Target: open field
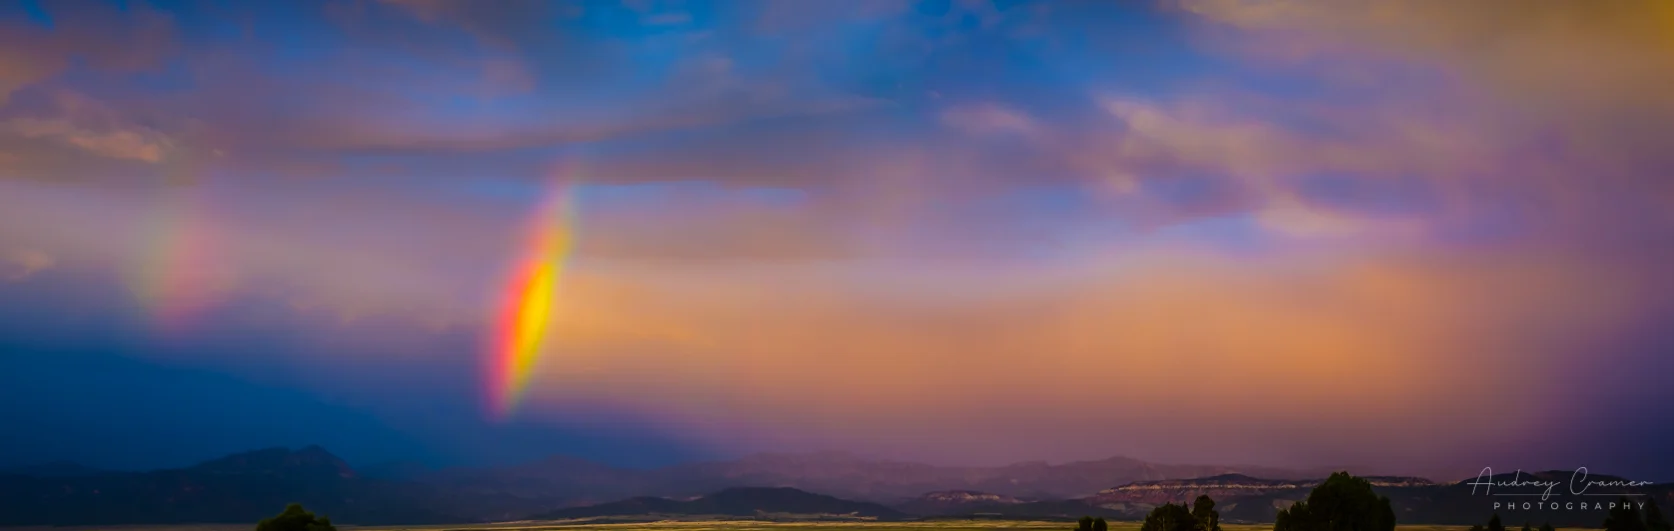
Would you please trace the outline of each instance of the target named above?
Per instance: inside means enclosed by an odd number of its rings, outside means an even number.
[[[519,522],[433,526],[379,526],[375,527],[339,526],[342,530],[369,531],[524,531],[547,530],[572,531],[975,531],[1008,530],[1027,531],[1038,530],[1068,531],[1074,528],[1074,523],[1053,522],[971,520],[928,522],[798,522],[790,523],[751,521],[672,521],[645,523],[588,524],[574,524],[559,522]],[[255,525],[211,524],[171,526],[112,526],[3,528],[9,531],[250,531]],[[1468,526],[1401,525],[1396,531],[1466,531]],[[1222,524],[1223,531],[1271,531],[1271,524]],[[1138,531],[1140,524],[1136,522],[1110,522],[1110,531]],[[1560,528],[1559,531],[1578,530],[1582,528]]]

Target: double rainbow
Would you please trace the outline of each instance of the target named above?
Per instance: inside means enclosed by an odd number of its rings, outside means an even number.
[[[552,189],[528,231],[528,240],[512,270],[501,294],[488,354],[487,387],[490,415],[498,421],[510,418],[527,393],[548,335],[557,290],[573,247],[575,221],[574,212],[574,189],[566,184],[559,184]]]

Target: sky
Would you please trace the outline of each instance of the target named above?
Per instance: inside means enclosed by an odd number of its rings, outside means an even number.
[[[840,450],[881,458],[970,465],[1130,456],[1160,462],[1325,467],[1464,478],[1482,469],[1589,469],[1636,479],[1674,480],[1674,385],[1674,97],[1674,4],[1663,2],[1393,2],[973,0],[506,1],[346,0],[251,3],[185,2],[0,2],[0,424],[0,465],[66,460],[123,470],[178,466],[250,448],[320,444],[356,464],[405,459],[439,466],[513,463],[561,453],[634,468],[770,452]],[[520,288],[529,263],[554,277]],[[509,370],[511,336],[532,338]]]

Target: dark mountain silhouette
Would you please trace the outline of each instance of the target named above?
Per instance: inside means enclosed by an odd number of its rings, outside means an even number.
[[[391,480],[411,480],[426,476],[438,471],[434,468],[421,463],[408,461],[387,461],[355,468],[360,477]]]
[[[885,506],[873,503],[847,500],[785,487],[738,487],[728,489],[687,501],[650,497],[640,497],[594,505],[570,508],[537,515],[531,519],[552,520],[628,516],[665,516],[788,517],[808,518],[812,517],[898,520],[906,518],[905,514]]]
[[[581,519],[614,516],[647,515],[706,514],[708,513],[689,513],[684,510],[689,502],[660,497],[643,496],[616,501],[575,507],[534,515],[530,519],[543,520]]]
[[[659,480],[654,471],[617,468],[586,460],[565,456],[552,456],[538,461],[510,466],[487,468],[451,468],[418,475],[411,478],[428,484],[486,494],[496,494],[520,498],[562,501],[552,506],[588,504],[641,495],[695,495],[734,485],[713,486],[695,481],[706,490],[680,488]]]
[[[58,477],[74,477],[94,475],[108,473],[108,471],[84,466],[80,464],[66,461],[57,461],[40,465],[27,466],[4,469],[0,469],[0,476],[9,475],[53,478]]]
[[[294,477],[299,479],[350,478],[356,477],[354,470],[344,461],[320,447],[310,445],[295,451],[284,448],[272,448],[234,454],[198,464],[185,470],[196,474],[230,476]]]
[[[317,446],[295,451],[278,448],[236,454],[182,469],[141,472],[118,472],[56,477],[24,476],[0,476],[0,525],[93,525],[202,522],[219,523],[254,522],[295,501],[349,523],[437,523],[462,521],[461,517],[436,511],[440,493],[425,485],[360,479],[339,459]]]

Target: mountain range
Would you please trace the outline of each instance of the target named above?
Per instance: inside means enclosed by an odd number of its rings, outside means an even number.
[[[961,517],[1071,519],[1086,515],[1138,520],[1154,506],[1208,495],[1216,500],[1224,522],[1271,522],[1278,509],[1303,498],[1328,472],[1254,467],[1155,464],[1123,457],[1055,465],[1035,461],[997,467],[951,467],[866,459],[843,453],[761,454],[735,460],[688,464],[648,470],[624,469],[562,456],[516,466],[433,470],[412,464],[388,463],[357,470],[324,449],[313,446],[297,449],[273,448],[231,455],[186,468],[140,472],[101,471],[64,463],[0,471],[0,525],[83,525],[254,522],[295,501],[346,524],[425,524],[520,520],[692,518],[835,518],[888,520]],[[1495,499],[1475,494],[1462,482],[1436,483],[1424,478],[1369,476],[1374,488],[1391,499],[1402,523],[1465,524],[1485,522]],[[1533,523],[1596,526],[1603,513],[1569,511],[1526,513]],[[1668,507],[1674,500],[1674,483],[1636,489]],[[1568,480],[1569,472],[1522,473],[1521,477]],[[1521,521],[1513,512],[1506,521]]]
[[[647,470],[617,468],[564,456],[520,465],[482,469],[462,468],[401,477],[434,484],[465,485],[485,491],[493,490],[524,497],[559,498],[575,503],[602,502],[630,496],[694,496],[736,486],[791,487],[845,498],[887,503],[902,502],[933,491],[965,490],[1039,499],[1058,499],[1084,496],[1112,486],[1137,481],[1208,476],[1233,472],[1292,479],[1324,476],[1329,470],[1297,470],[1262,467],[1158,464],[1122,457],[1058,464],[1027,462],[995,467],[950,467],[907,462],[867,459],[839,451],[801,454],[756,454],[735,460],[694,463]]]
[[[679,500],[657,497],[637,497],[614,502],[568,508],[532,516],[535,520],[560,520],[631,516],[647,516],[659,518],[670,516],[706,516],[744,518],[771,518],[776,516],[795,519],[826,518],[901,520],[909,517],[905,513],[877,503],[846,500],[786,487],[736,487],[688,500]]]

